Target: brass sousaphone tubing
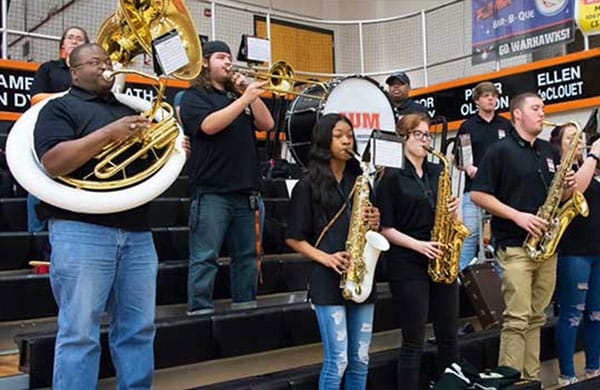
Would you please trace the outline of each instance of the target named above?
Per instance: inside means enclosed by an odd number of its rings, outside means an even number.
[[[159,121],[151,124],[150,128],[136,133],[125,139],[114,141],[104,146],[101,152],[93,157],[98,161],[94,167],[94,171],[89,173],[82,179],[77,179],[65,175],[56,178],[74,187],[95,190],[107,190],[125,187],[135,184],[149,177],[163,166],[175,148],[175,140],[179,134],[179,128],[174,117],[174,111],[171,105],[163,101],[165,87],[158,77],[153,76],[134,70],[122,69],[114,71],[106,71],[103,76],[108,80],[119,74],[135,74],[158,82],[157,97],[149,109],[141,114],[144,118],[155,119],[160,116]],[[126,168],[138,159],[145,159],[150,155],[154,156],[155,161],[145,169],[131,176],[127,176]],[[113,161],[137,144],[142,144],[136,151],[122,161],[117,163]],[[113,180],[107,180],[118,174],[122,173],[122,178]],[[156,152],[161,149],[165,149],[161,156]],[[92,177],[100,180],[91,180]]]

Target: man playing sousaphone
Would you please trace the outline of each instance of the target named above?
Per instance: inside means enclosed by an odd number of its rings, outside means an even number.
[[[254,129],[269,130],[275,125],[268,109],[259,96],[266,81],[247,83],[241,74],[232,72],[232,60],[230,48],[222,41],[210,41],[203,46],[203,67],[199,76],[183,96],[180,109],[180,114],[186,135],[190,137],[192,150],[190,167],[191,187],[191,199],[189,219],[190,231],[190,260],[188,284],[188,314],[201,314],[213,311],[213,287],[218,268],[217,260],[221,246],[226,234],[231,264],[231,282],[233,307],[254,306],[257,284],[257,261],[260,255],[260,239],[263,204],[260,197],[261,181]]]
[[[53,293],[59,308],[58,329],[55,347],[53,389],[95,389],[98,378],[100,351],[99,331],[101,314],[106,310],[109,316],[109,340],[119,388],[150,388],[154,364],[153,351],[157,256],[146,217],[148,209],[146,205],[116,213],[92,214],[78,213],[42,203],[41,208],[49,220],[49,236],[52,247],[50,279]],[[93,170],[94,157],[108,144],[149,128],[149,121],[118,101],[110,91],[114,81],[105,79],[103,72],[112,70],[111,61],[103,48],[95,44],[84,44],[74,49],[69,56],[72,86],[67,94],[50,101],[41,109],[34,131],[35,151],[49,176],[72,175]]]

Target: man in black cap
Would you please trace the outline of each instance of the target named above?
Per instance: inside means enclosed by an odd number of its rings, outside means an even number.
[[[255,129],[269,130],[275,125],[270,112],[259,96],[266,81],[247,82],[243,75],[232,71],[232,58],[230,48],[223,41],[209,41],[203,47],[203,67],[201,73],[181,99],[180,116],[186,134],[190,137],[192,151],[189,163],[191,187],[189,219],[190,233],[189,245],[190,257],[188,284],[188,314],[203,314],[213,311],[213,287],[218,268],[217,260],[222,243],[227,234],[228,251],[231,258],[231,283],[233,307],[245,308],[254,306],[257,286],[257,264],[260,257],[260,239],[263,205],[260,195],[261,181]]]
[[[422,105],[409,98],[409,93],[411,89],[409,77],[403,72],[395,72],[386,79],[386,84],[388,84],[389,95],[397,111],[398,115],[402,116],[407,114],[419,112],[429,115],[427,109]]]

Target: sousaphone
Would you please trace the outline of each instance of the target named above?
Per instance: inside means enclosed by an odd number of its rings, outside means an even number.
[[[201,70],[202,56],[201,45],[195,28],[189,13],[182,0],[119,0],[117,10],[103,22],[97,35],[96,42],[105,49],[113,62],[117,62],[126,67],[138,55],[143,53],[152,54],[152,41],[157,38],[172,30],[176,30],[180,37],[189,60],[187,65],[175,71],[172,75],[178,79],[189,80],[195,79]]]
[[[33,142],[33,131],[40,111],[47,102],[64,94],[57,95],[35,105],[24,113],[11,130],[7,142],[7,161],[15,179],[28,191],[45,202],[61,208],[84,213],[111,213],[130,209],[146,203],[163,193],[177,178],[185,163],[186,157],[182,147],[183,131],[175,120],[172,107],[163,101],[165,84],[156,77],[142,74],[132,70],[123,69],[107,73],[105,77],[113,77],[119,73],[132,73],[151,78],[158,83],[156,99],[153,103],[137,97],[116,93],[115,98],[153,120],[151,127],[141,135],[107,145],[95,158],[97,162],[95,169],[82,177],[63,176],[52,178],[46,174],[35,152]],[[174,29],[179,36],[189,59],[188,64],[174,72],[173,76],[186,80],[195,78],[200,72],[202,53],[199,39],[189,14],[182,0],[119,0],[117,11],[107,18],[100,29],[96,40],[107,52],[112,60],[126,66],[139,54],[151,52],[152,40]],[[144,160],[143,168],[139,172],[131,173],[128,166],[138,159]]]

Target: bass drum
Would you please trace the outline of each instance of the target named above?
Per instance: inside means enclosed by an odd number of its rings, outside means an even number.
[[[285,116],[285,126],[288,146],[293,157],[297,163],[303,166],[307,166],[313,128],[318,119],[323,115],[329,113],[341,113],[347,116],[353,124],[358,150],[362,153],[373,129],[382,129],[394,131],[396,119],[394,106],[386,93],[374,79],[362,76],[352,76],[342,79],[335,79],[325,83],[328,93],[326,99],[318,99],[314,97],[298,96],[291,102]],[[325,96],[325,91],[318,86],[312,85],[301,92],[305,95],[320,96]]]

